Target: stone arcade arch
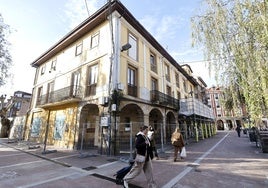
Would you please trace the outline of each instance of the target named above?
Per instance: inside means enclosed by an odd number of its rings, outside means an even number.
[[[87,104],[81,108],[79,123],[78,141],[77,145],[77,149],[89,149],[98,146],[99,130],[99,109],[97,105],[93,104]]]
[[[156,144],[160,144],[161,142],[161,134],[165,135],[164,134],[163,123],[163,116],[160,110],[156,108],[154,108],[150,111],[149,116],[149,125],[153,127],[155,131],[155,138],[154,136]]]
[[[132,140],[132,148],[134,148],[133,144],[135,139],[135,134],[140,131],[140,127],[144,125],[144,113],[140,106],[136,104],[132,103],[129,103],[122,107],[119,113],[119,117],[117,118],[117,122],[121,122],[117,124],[117,131],[118,137],[117,135],[118,147],[121,152],[130,148],[130,143]]]
[[[224,124],[223,120],[219,119],[219,121],[218,119],[216,123],[217,125],[217,130],[224,130]]]
[[[170,142],[172,133],[175,131],[176,125],[176,120],[175,116],[173,112],[169,111],[166,115],[166,138],[167,142]]]

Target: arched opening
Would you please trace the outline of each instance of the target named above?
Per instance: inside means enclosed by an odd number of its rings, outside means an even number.
[[[166,116],[166,139],[169,143],[170,142],[172,133],[173,133],[176,127],[176,120],[174,114],[172,112],[168,112]]]
[[[88,149],[95,147],[98,145],[99,131],[99,110],[97,105],[93,104],[86,104],[81,110],[79,128],[79,134],[77,148],[81,150]]]
[[[149,125],[153,127],[154,129],[154,135],[156,136],[154,136],[156,144],[161,144],[161,135],[164,135],[163,125],[163,121],[162,112],[161,114],[160,110],[156,109],[152,109],[150,113],[149,114]]]
[[[216,124],[217,122],[217,130],[224,130],[224,124],[222,120],[217,120]]]

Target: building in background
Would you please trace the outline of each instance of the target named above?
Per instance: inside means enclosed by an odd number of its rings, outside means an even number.
[[[26,92],[20,91],[16,91],[13,96],[9,96],[11,97],[6,101],[1,109],[1,122],[2,127],[1,132],[3,132],[1,137],[7,137],[13,139],[22,139],[23,137],[24,130],[26,121],[26,117],[30,106],[31,96],[31,94]]]
[[[224,101],[224,97],[222,87],[212,87],[207,89],[206,94],[207,92],[208,105],[212,108],[215,119],[217,125],[217,129],[220,130],[230,130],[236,128],[237,125],[243,126],[245,121],[247,121],[248,117],[245,105],[240,105],[242,106],[238,109],[229,111],[230,110],[225,109],[223,104],[221,103]]]

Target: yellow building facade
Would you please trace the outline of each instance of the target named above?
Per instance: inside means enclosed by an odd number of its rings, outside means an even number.
[[[196,87],[196,81],[185,71],[132,15],[121,2],[115,0],[105,5],[99,10],[66,35],[58,42],[34,61],[31,65],[36,68],[30,112],[27,117],[27,124],[25,130],[25,140],[33,141],[68,149],[80,149],[97,148],[103,153],[111,153],[116,154],[125,150],[131,149],[134,138],[142,125],[153,126],[157,134],[156,139],[159,144],[170,142],[171,134],[178,125],[179,98],[187,98],[191,89]]]

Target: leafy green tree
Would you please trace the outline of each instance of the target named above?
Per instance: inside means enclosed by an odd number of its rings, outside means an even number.
[[[4,23],[1,13],[0,15],[0,71],[1,69],[0,78],[0,87],[6,84],[7,80],[11,75],[10,72],[10,68],[12,65],[12,61],[11,56],[9,52],[9,48],[10,44],[6,39],[8,34],[10,34],[10,29],[8,25]]]
[[[205,58],[210,61],[209,68],[213,68],[217,71],[215,76],[218,82],[230,91],[228,91],[232,98],[233,102],[228,101],[229,105],[233,103],[233,107],[237,107],[244,103],[246,104],[248,112],[254,120],[260,120],[263,116],[267,116],[268,92],[268,4],[267,0],[203,0],[200,14],[192,18],[192,26],[193,46],[203,46]]]

